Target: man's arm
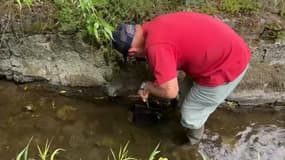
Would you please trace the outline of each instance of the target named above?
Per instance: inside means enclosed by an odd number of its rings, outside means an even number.
[[[156,85],[152,82],[147,81],[143,91],[141,93],[139,90],[139,95],[141,96],[143,100],[145,100],[149,97],[148,96],[149,93],[159,97],[172,99],[176,97],[178,93],[179,90],[177,77],[174,78],[164,83],[159,86]]]

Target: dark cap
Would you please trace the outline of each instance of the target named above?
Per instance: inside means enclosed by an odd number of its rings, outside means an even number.
[[[128,55],[128,51],[131,47],[131,46],[134,36],[136,29],[136,25],[132,24],[122,24],[118,26],[116,30],[112,33],[113,39],[112,38],[113,47],[121,53],[123,54],[124,60],[127,60]]]

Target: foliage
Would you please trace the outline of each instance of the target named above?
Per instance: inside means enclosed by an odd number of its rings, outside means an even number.
[[[52,151],[50,150],[51,140],[50,142],[47,140],[45,145],[42,149],[38,144],[37,146],[39,154],[39,156],[40,160],[55,160],[55,156],[60,152],[65,150],[61,148],[56,149]],[[25,148],[19,153],[18,154],[16,158],[16,160],[31,160],[34,159],[28,156],[30,144],[32,140],[32,138],[31,138]]]
[[[74,31],[78,30],[83,27],[83,21],[81,17],[81,15],[80,8],[76,6],[76,1],[58,0],[54,0],[55,4],[57,5],[59,9],[57,17],[58,17],[60,23],[61,29],[61,30],[66,31]]]
[[[160,144],[158,144],[155,148],[150,155],[149,160],[155,160],[155,156],[157,156],[160,152],[158,149]]]
[[[230,14],[235,15],[239,13],[245,13],[243,14],[249,13],[253,13],[251,12],[257,11],[257,2],[254,0],[222,0],[220,3],[220,9],[225,12]]]
[[[168,1],[162,0],[151,1],[149,0],[135,0],[131,2],[131,4],[129,0],[54,0],[57,5],[59,9],[59,19],[63,30],[77,30],[81,28],[86,28],[90,36],[94,36],[99,43],[104,44],[108,43],[112,36],[111,32],[115,29],[113,26],[117,26],[118,24],[123,22],[140,23],[146,20],[148,20],[161,13],[173,10],[174,7],[178,4],[178,0],[176,1],[166,0]]]
[[[185,0],[185,4],[188,5],[199,5],[203,3],[206,3],[204,2],[208,0]]]
[[[113,160],[139,160],[136,158],[130,157],[128,154],[128,146],[129,142],[127,142],[125,146],[123,147],[124,148],[120,147],[119,152],[117,156],[116,155],[112,149],[111,148],[111,152]],[[149,157],[148,160],[155,160],[155,157],[161,152],[157,149],[159,148],[159,143],[152,152]],[[163,157],[159,157],[159,159],[157,160],[168,160],[167,158]],[[109,156],[108,159],[109,160]]]
[[[29,147],[32,140],[32,138],[31,138],[25,148],[17,155],[16,160],[30,160],[30,158],[28,158]]]
[[[93,36],[96,38],[97,42],[101,43],[108,42],[112,37],[112,31],[114,30],[113,27],[102,18],[103,17],[99,11],[100,7],[103,7],[107,5],[107,0],[54,0],[59,9],[59,18],[61,26],[64,31],[77,30],[85,27],[89,35]]]
[[[50,156],[48,154],[50,151],[50,146],[52,141],[49,142],[47,139],[45,146],[44,146],[42,150],[41,148],[38,144],[37,146],[39,154],[40,159],[43,160],[48,160],[48,157],[50,157],[50,159],[49,160],[55,160],[55,156],[61,151],[65,151],[64,149],[60,148],[56,149],[52,152]]]
[[[20,8],[21,10],[24,3],[26,5],[30,8],[31,7],[33,0],[16,0],[16,1],[18,4]]]
[[[199,11],[203,13],[205,13],[211,15],[217,14],[219,12],[217,6],[216,8],[217,4],[215,2],[211,1],[206,1],[206,2],[200,5]]]
[[[268,11],[279,14],[281,16],[285,17],[285,1],[283,0],[274,0],[270,1],[266,0],[260,0],[259,3],[260,8],[264,11]]]
[[[108,43],[112,37],[111,33],[114,29],[114,27],[123,22],[140,23],[144,21],[148,20],[159,14],[167,12],[174,11],[176,7],[183,3],[179,0],[157,0],[153,1],[149,0],[132,0],[134,1],[126,0],[53,0],[58,8],[58,17],[61,30],[66,31],[77,31],[82,29],[87,31],[90,36],[95,37],[96,41],[100,44],[104,44]],[[18,3],[21,9],[24,3],[26,6],[31,7],[33,1],[37,0],[16,0]]]
[[[114,160],[136,160],[138,159],[129,156],[128,153],[128,148],[127,150],[129,142],[127,142],[125,146],[123,147],[124,148],[120,147],[118,155],[116,156],[113,150],[111,148],[111,152],[113,159]]]

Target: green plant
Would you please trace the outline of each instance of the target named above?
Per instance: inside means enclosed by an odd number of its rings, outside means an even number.
[[[111,148],[111,152],[113,159],[114,160],[136,160],[138,159],[129,156],[128,153],[128,146],[129,142],[127,142],[125,146],[123,147],[124,148],[120,147],[118,155],[116,156],[113,150]],[[109,157],[108,158],[109,160]]]
[[[160,152],[158,149],[160,144],[158,144],[155,148],[150,155],[149,159],[147,160],[155,160],[155,156],[157,156]]]
[[[60,148],[56,149],[52,151],[53,150],[50,150],[51,141],[49,141],[47,140],[45,145],[42,149],[38,144],[37,146],[39,154],[39,156],[40,160],[55,160],[55,156],[61,151],[65,151],[64,149]],[[21,152],[17,154],[16,160],[30,160],[35,159],[28,156],[30,144],[31,144],[33,138],[31,138],[26,146]]]
[[[81,14],[79,8],[75,7],[75,5],[71,5],[67,3],[65,4],[60,3],[56,3],[57,5],[61,5],[62,6],[58,12],[58,18],[61,26],[61,30],[66,31],[74,31],[80,29],[78,28],[82,28],[82,21]]]
[[[88,34],[95,37],[98,43],[102,43],[107,42],[112,38],[112,32],[114,29],[103,17],[98,10],[107,5],[107,0],[55,0],[56,5],[60,8],[59,15],[60,23],[61,25],[63,30],[66,31],[72,30],[76,30],[80,28],[86,28]]]
[[[29,147],[32,140],[32,138],[31,138],[25,148],[17,155],[16,160],[30,160],[30,158],[28,158]]]
[[[283,0],[274,0],[270,1],[266,0],[259,0],[258,2],[257,0],[258,8],[260,8],[260,10],[264,12],[264,11],[274,13],[284,17],[285,15],[285,1]]]
[[[97,8],[103,7],[106,6],[107,2],[106,0],[79,0],[79,5],[83,14],[86,19],[87,30],[89,34],[95,36],[98,41],[106,41],[110,40],[112,37],[112,32],[114,29],[111,25],[104,20],[100,14],[100,13]],[[102,40],[101,37],[105,38]]]
[[[220,9],[225,12],[230,14],[234,15],[238,13],[250,13],[256,11],[258,9],[257,4],[258,3],[254,0],[222,0],[220,3]]]
[[[199,10],[200,12],[205,13],[211,15],[217,14],[218,13],[217,4],[216,4],[212,1],[206,1],[206,2],[200,5]]]
[[[16,0],[16,1],[18,4],[20,8],[21,11],[22,8],[23,3],[24,4],[28,6],[30,8],[33,2],[33,0]]]
[[[189,4],[194,5],[198,5],[203,3],[207,0],[185,0],[185,4],[187,5],[191,5]]]
[[[60,148],[58,148],[51,152],[50,156],[49,154],[50,150],[50,146],[52,141],[49,142],[49,140],[47,140],[44,147],[41,150],[41,148],[38,144],[37,147],[39,154],[39,158],[40,156],[41,160],[48,160],[48,157],[50,157],[50,159],[49,160],[55,160],[55,156],[61,151],[65,151],[64,149]]]
[[[120,147],[119,152],[117,156],[116,155],[113,150],[114,149],[110,149],[111,151],[112,156],[113,160],[138,160],[137,158],[131,157],[128,155],[128,146],[129,142],[127,142],[125,146],[123,147],[124,148]],[[161,152],[158,149],[160,145],[159,143],[151,153],[148,159],[149,160],[155,160],[155,157]],[[163,157],[159,157],[158,160],[168,160],[167,158]],[[109,160],[109,156],[108,159]]]

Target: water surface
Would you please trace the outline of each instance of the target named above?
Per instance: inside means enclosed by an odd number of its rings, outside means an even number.
[[[158,143],[160,144],[161,155],[171,159],[182,160],[201,159],[201,155],[196,150],[182,150],[179,145],[183,139],[183,130],[179,123],[179,118],[178,109],[168,109],[167,119],[156,125],[149,127],[141,127],[136,125],[128,120],[128,108],[133,102],[125,99],[105,100],[100,100],[90,97],[86,98],[65,96],[65,92],[49,92],[45,90],[39,90],[40,86],[35,90],[28,85],[16,85],[12,82],[0,81],[0,151],[1,159],[8,160],[15,158],[17,153],[26,145],[31,137],[33,137],[30,154],[36,158],[36,144],[43,145],[47,139],[53,139],[52,148],[63,148],[67,150],[59,154],[58,160],[100,160],[107,159],[111,147],[118,153],[118,148],[129,141],[129,154],[134,157],[142,159],[147,159],[149,155]],[[245,160],[258,159],[258,155],[264,160],[285,160],[285,115],[284,111],[249,111],[235,112],[225,109],[219,109],[211,115],[206,124],[206,131],[198,148],[199,152],[211,159],[227,159],[236,160],[241,159]]]

